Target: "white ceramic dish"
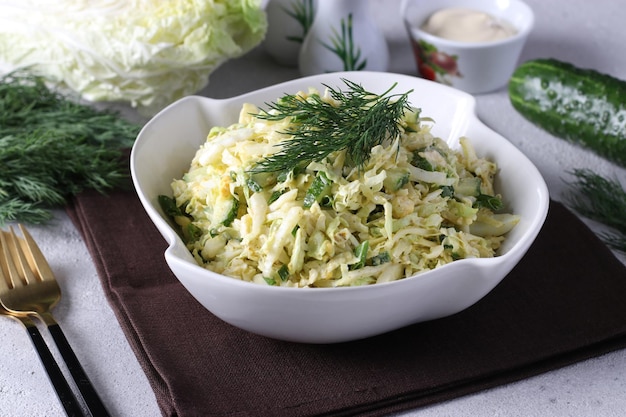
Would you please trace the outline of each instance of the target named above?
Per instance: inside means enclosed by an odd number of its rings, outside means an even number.
[[[403,0],[401,6],[402,13],[407,31],[412,42],[417,61],[418,71],[422,77],[435,80],[473,94],[489,93],[506,85],[516,66],[527,39],[534,26],[534,13],[528,5],[520,0]],[[465,42],[448,40],[423,31],[420,27],[433,13],[445,8],[461,8],[479,11],[509,23],[517,30],[517,34],[504,39],[488,42]],[[425,42],[437,51],[428,53],[420,46],[420,42]],[[441,69],[449,69],[447,73],[433,71],[433,64],[441,63]],[[451,66],[451,58],[456,63]]]
[[[139,197],[148,214],[169,245],[164,255],[170,268],[183,285],[204,307],[226,322],[251,332],[283,340],[311,343],[334,343],[364,338],[380,334],[415,323],[447,316],[461,311],[475,303],[491,291],[520,260],[536,237],[546,217],[549,200],[546,184],[535,166],[512,144],[479,121],[475,114],[475,101],[472,96],[448,87],[414,77],[387,73],[351,72],[325,74],[295,80],[225,100],[217,100],[193,96],[182,99],[166,108],[147,123],[138,136],[131,155],[131,174]],[[508,210],[521,215],[522,220],[508,236],[499,256],[489,259],[460,260],[426,273],[394,282],[362,287],[336,288],[288,288],[259,285],[216,274],[197,265],[160,209],[157,198],[161,194],[171,195],[170,182],[186,171],[195,152],[204,141],[211,127],[228,125],[236,121],[242,104],[247,101],[259,105],[273,101],[285,94],[314,87],[323,92],[324,84],[335,88],[344,86],[341,78],[360,83],[366,90],[381,94],[396,82],[394,92],[401,93],[411,90],[410,104],[422,108],[422,115],[434,118],[436,122],[433,132],[448,141],[451,146],[458,147],[458,138],[463,134],[470,138],[479,155],[491,158],[501,167],[495,187],[503,193]]]

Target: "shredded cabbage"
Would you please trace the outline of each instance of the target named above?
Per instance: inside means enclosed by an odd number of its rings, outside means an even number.
[[[310,163],[302,172],[260,173],[251,170],[257,162],[276,152],[278,143],[291,137],[285,133],[292,120],[271,121],[255,118],[260,109],[250,103],[242,108],[238,123],[225,127],[216,127],[209,132],[207,140],[197,152],[187,173],[172,182],[174,200],[181,213],[174,220],[183,228],[187,246],[199,264],[217,273],[261,284],[300,287],[328,287],[363,285],[393,281],[424,272],[463,258],[494,257],[508,231],[518,223],[519,215],[499,212],[502,201],[494,192],[493,181],[498,169],[494,162],[478,157],[468,138],[460,138],[460,149],[454,151],[442,140],[431,133],[432,123],[417,117],[418,111],[404,117],[402,135],[373,148],[370,159],[360,170],[351,165],[345,151],[334,152],[326,161]],[[318,91],[298,92],[302,100]],[[332,102],[326,93],[322,99]]]
[[[242,55],[261,42],[265,34],[267,22],[259,0],[66,0],[16,0],[12,1],[0,1],[0,66],[6,71],[27,67],[54,83],[77,92],[89,101],[124,101],[148,114],[152,114],[179,98],[198,91],[208,84],[208,75],[218,66],[228,59]]]

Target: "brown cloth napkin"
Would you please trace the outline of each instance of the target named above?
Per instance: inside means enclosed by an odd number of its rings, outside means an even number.
[[[108,196],[87,192],[77,197],[68,212],[83,235],[95,263],[106,295],[154,390],[164,416],[280,416],[353,415],[376,416],[438,402],[527,377],[626,346],[626,269],[581,221],[560,204],[552,201],[547,221],[538,239],[522,261],[490,294],[469,309],[450,317],[415,325],[380,336],[354,342],[330,345],[312,345],[283,342],[251,334],[222,322],[198,304],[169,271],[162,255],[166,245],[148,218],[133,191],[120,191]]]

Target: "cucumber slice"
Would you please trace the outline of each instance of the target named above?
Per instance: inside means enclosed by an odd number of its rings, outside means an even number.
[[[331,188],[332,182],[323,171],[319,171],[310,186],[305,195],[303,204],[305,208],[310,208],[315,202],[319,202],[326,196],[328,196]]]
[[[388,170],[387,175],[383,183],[384,188],[389,192],[394,192],[399,190],[406,185],[409,181],[410,175],[408,171],[404,170]]]

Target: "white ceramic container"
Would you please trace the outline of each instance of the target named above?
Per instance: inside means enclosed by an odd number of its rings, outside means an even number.
[[[266,50],[280,65],[292,67],[297,67],[299,54],[301,46],[313,20],[315,13],[317,0],[270,0],[267,4],[265,8],[267,14],[268,26],[264,42],[264,46]]]
[[[369,2],[358,0],[318,0],[315,19],[300,49],[298,66],[301,74],[306,76],[330,72],[362,70],[369,71],[383,71],[387,70],[389,62],[388,46],[384,35],[370,15]]]
[[[446,84],[472,94],[488,93],[504,87],[517,66],[520,55],[534,24],[534,14],[531,8],[521,0],[403,0],[401,6],[402,14],[415,54],[418,73],[424,78]],[[448,40],[426,32],[420,27],[432,14],[440,10],[453,7],[480,11],[509,23],[517,30],[512,37],[490,42],[468,42]]]
[[[536,167],[510,142],[484,125],[475,115],[475,101],[472,96],[458,90],[411,76],[376,72],[338,72],[298,79],[229,99],[219,100],[195,96],[185,98],[166,108],[145,125],[138,136],[131,155],[131,174],[138,195],[147,213],[169,245],[164,256],[173,273],[193,296],[214,315],[233,325],[251,332],[277,339],[310,343],[335,343],[374,336],[415,323],[447,316],[461,311],[474,304],[488,293],[505,277],[524,255],[538,234],[547,214],[549,199],[546,184]],[[493,258],[459,260],[425,273],[393,282],[359,287],[329,288],[293,288],[260,285],[217,274],[198,266],[160,208],[157,199],[160,194],[171,195],[170,183],[188,169],[192,158],[212,127],[229,125],[237,121],[242,104],[248,102],[260,105],[273,101],[287,93],[294,93],[312,87],[322,91],[326,85],[336,88],[344,86],[342,79],[350,80],[377,94],[381,94],[397,83],[394,91],[400,93],[412,90],[409,99],[411,104],[422,109],[422,114],[436,120],[432,132],[457,150],[460,135],[468,136],[479,155],[493,159],[501,167],[495,185],[497,192],[503,192],[506,210],[521,215],[521,221],[508,235],[498,255]]]

